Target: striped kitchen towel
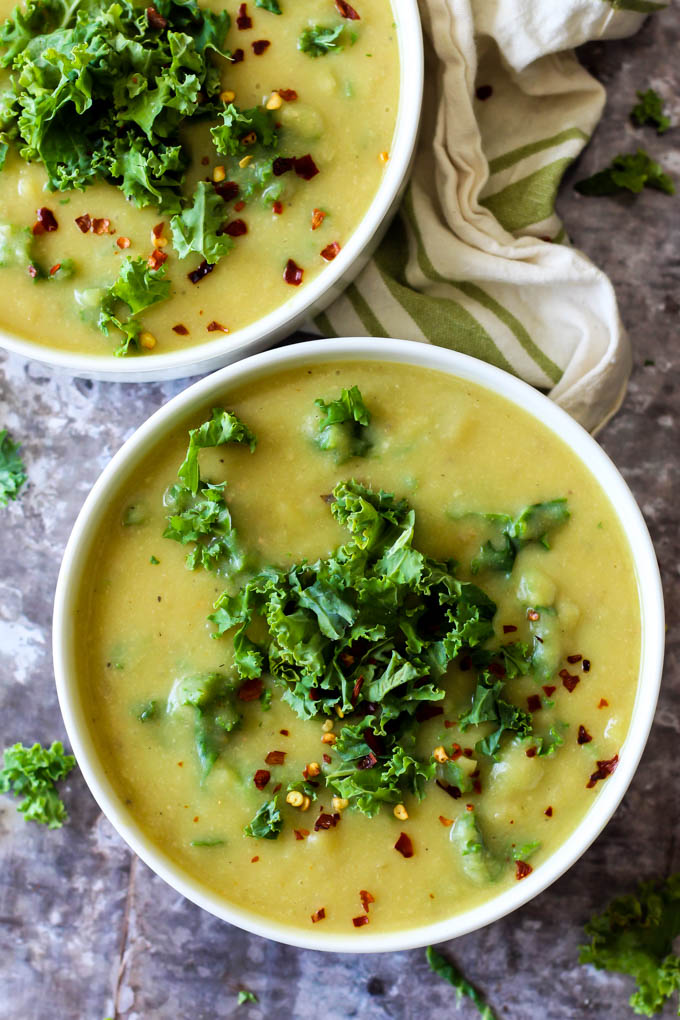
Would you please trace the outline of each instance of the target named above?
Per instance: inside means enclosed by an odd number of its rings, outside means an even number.
[[[484,359],[545,390],[589,430],[597,429],[615,412],[623,397],[632,362],[610,281],[584,254],[569,246],[555,210],[555,197],[564,171],[586,145],[604,106],[604,89],[580,66],[571,49],[589,40],[622,37],[637,31],[646,13],[666,5],[645,0],[419,0],[426,39],[426,78],[422,131],[413,174],[402,208],[372,261],[342,296],[314,321],[318,331],[327,336],[358,335],[390,336],[434,343]]]

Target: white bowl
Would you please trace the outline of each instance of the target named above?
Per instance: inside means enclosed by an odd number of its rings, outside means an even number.
[[[417,0],[392,0],[399,49],[400,73],[398,112],[390,155],[381,184],[367,212],[336,258],[320,274],[272,312],[231,334],[178,351],[126,358],[116,357],[112,354],[95,355],[54,349],[0,330],[0,346],[24,357],[34,359],[76,376],[108,381],[135,382],[166,380],[208,373],[284,339],[333,302],[366,265],[386,231],[404,192],[415,153],[423,94],[424,61],[422,33]]]
[[[662,670],[664,642],[664,607],[659,572],[649,533],[632,494],[612,462],[587,432],[554,403],[520,380],[481,361],[438,347],[406,341],[352,338],[309,342],[250,357],[192,385],[153,415],[121,448],[96,482],[76,522],[63,559],[55,596],[53,646],[56,685],[65,725],[80,768],[98,804],[121,835],[147,865],[184,896],[219,917],[256,934],[300,947],[338,952],[372,952],[407,949],[453,938],[483,926],[518,908],[555,881],[581,856],[610,819],[631,781],[643,751],[653,719]],[[121,487],[164,434],[211,403],[224,401],[228,389],[286,369],[313,363],[347,360],[388,361],[434,369],[487,387],[534,416],[566,443],[597,479],[611,501],[631,548],[641,602],[641,657],[638,687],[629,730],[620,753],[620,762],[579,825],[560,848],[527,878],[488,902],[443,921],[388,934],[327,935],[315,930],[313,934],[259,917],[214,895],[175,864],[130,820],[120,798],[104,772],[88,727],[76,680],[76,638],[75,601],[88,565],[101,516]]]

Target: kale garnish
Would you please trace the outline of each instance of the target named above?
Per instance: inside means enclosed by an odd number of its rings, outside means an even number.
[[[632,108],[630,116],[633,122],[639,126],[650,125],[656,128],[657,134],[661,135],[667,131],[671,122],[669,117],[663,113],[663,99],[654,89],[648,88],[645,92],[637,90],[638,103]]]
[[[325,55],[333,51],[337,52],[343,48],[337,43],[344,30],[344,26],[340,24],[335,26],[324,26],[318,25],[310,26],[303,31],[298,40],[298,49],[314,58]]]
[[[574,188],[583,195],[596,197],[618,195],[627,191],[637,195],[646,187],[661,191],[672,196],[675,192],[674,180],[644,150],[638,149],[636,153],[620,154],[614,157],[610,165],[592,176],[577,183]]]
[[[496,1016],[491,1009],[485,1002],[481,994],[473,985],[469,983],[458,969],[431,946],[426,948],[426,959],[433,972],[451,984],[456,992],[456,1006],[458,1007],[463,997],[468,997],[477,1008],[483,1020],[496,1020]]]
[[[27,476],[23,462],[19,454],[20,445],[12,441],[6,429],[1,429],[0,434],[0,506],[7,506],[10,499],[15,501],[22,486],[27,481]]]
[[[66,808],[56,792],[55,783],[67,776],[75,765],[75,757],[65,754],[61,742],[55,740],[48,749],[36,743],[30,748],[18,743],[4,750],[4,767],[0,773],[0,793],[13,792],[15,796],[24,798],[17,808],[27,819],[46,825],[51,829],[60,828],[68,818]]]

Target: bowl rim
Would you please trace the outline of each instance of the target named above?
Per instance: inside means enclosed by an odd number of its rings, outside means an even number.
[[[489,364],[448,349],[397,339],[345,338],[302,343],[251,356],[193,384],[151,415],[119,449],[93,486],[79,514],[65,550],[56,588],[53,621],[53,655],[57,692],[66,730],[85,780],[99,806],[133,851],[175,890],[214,915],[252,933],[301,948],[347,953],[370,953],[410,949],[451,939],[482,927],[517,909],[552,884],[584,853],[611,818],[631,782],[651,730],[661,679],[665,636],[662,586],[654,549],[642,514],[624,479],[606,453],[582,427],[556,404],[521,380]],[[598,792],[578,826],[548,860],[524,880],[490,900],[451,918],[394,932],[329,935],[271,921],[217,897],[165,855],[132,821],[99,763],[79,696],[73,652],[75,633],[75,601],[101,511],[165,431],[240,384],[306,364],[345,361],[386,361],[438,370],[489,389],[533,415],[561,439],[593,474],[607,495],[628,541],[637,578],[641,621],[641,656],[637,690],[630,725],[621,748],[619,766]]]
[[[424,55],[422,29],[417,0],[390,0],[396,27],[400,66],[398,106],[389,159],[378,189],[364,215],[336,258],[311,281],[264,316],[226,336],[221,336],[175,351],[128,358],[117,357],[111,353],[93,354],[54,348],[0,329],[0,346],[20,356],[50,365],[59,371],[89,378],[124,382],[153,381],[186,377],[215,369],[263,348],[299,328],[310,315],[320,312],[338,297],[366,263],[362,259],[396,207],[407,182],[418,136],[424,84]]]

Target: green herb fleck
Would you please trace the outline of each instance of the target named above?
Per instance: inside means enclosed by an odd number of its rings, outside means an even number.
[[[663,113],[663,99],[654,89],[650,88],[645,91],[637,91],[638,102],[631,111],[631,118],[638,126],[651,125],[655,127],[659,135],[665,133],[670,125],[670,118]]]
[[[638,149],[636,153],[618,154],[607,168],[576,184],[575,189],[583,195],[596,197],[617,195],[628,191],[637,195],[646,187],[661,191],[669,195],[675,194],[675,186],[672,178],[643,149]]]
[[[477,1008],[483,1020],[496,1020],[496,1016],[489,1006],[485,1003],[484,999],[474,986],[469,983],[458,969],[430,946],[426,948],[426,959],[433,972],[451,984],[456,992],[456,1004],[458,1008],[463,997],[468,997]]]
[[[137,715],[138,720],[141,722],[146,722],[158,718],[158,705],[157,701],[152,699],[142,706]]]
[[[304,30],[298,40],[298,49],[314,58],[325,55],[333,51],[338,52],[343,48],[338,43],[344,29],[344,25],[340,24],[335,26],[311,26]]]
[[[281,15],[282,11],[280,6],[278,0],[255,0],[255,5],[277,15]]]
[[[224,845],[224,840],[217,838],[209,838],[205,839],[192,840],[189,846],[196,847],[206,847],[206,848]]]
[[[243,831],[246,836],[272,840],[278,838],[283,826],[282,817],[277,805],[277,797],[263,803],[249,824],[245,826]]]
[[[161,563],[160,562],[153,554],[150,558],[149,563],[152,565],[158,565]]]
[[[237,1005],[241,1005],[248,1002],[255,1003],[259,1001],[257,996],[253,992],[243,989],[239,991],[238,996]],[[259,0],[255,0],[258,6],[265,4],[266,0],[262,0],[261,4]]]
[[[6,429],[2,429],[0,433],[0,506],[7,506],[10,499],[15,501],[22,486],[27,481],[27,476],[23,462],[19,454],[20,445],[12,441]]]
[[[527,861],[534,853],[540,849],[542,845],[540,841],[532,841],[515,848],[512,851],[512,858],[516,861]]]
[[[37,742],[31,747],[24,747],[20,742],[4,750],[4,767],[0,774],[0,793],[13,792],[15,796],[24,798],[18,807],[25,819],[46,825],[51,829],[60,828],[68,818],[65,806],[56,792],[55,783],[67,776],[75,765],[75,757],[64,754],[62,743],[56,740],[49,748],[44,748]]]

